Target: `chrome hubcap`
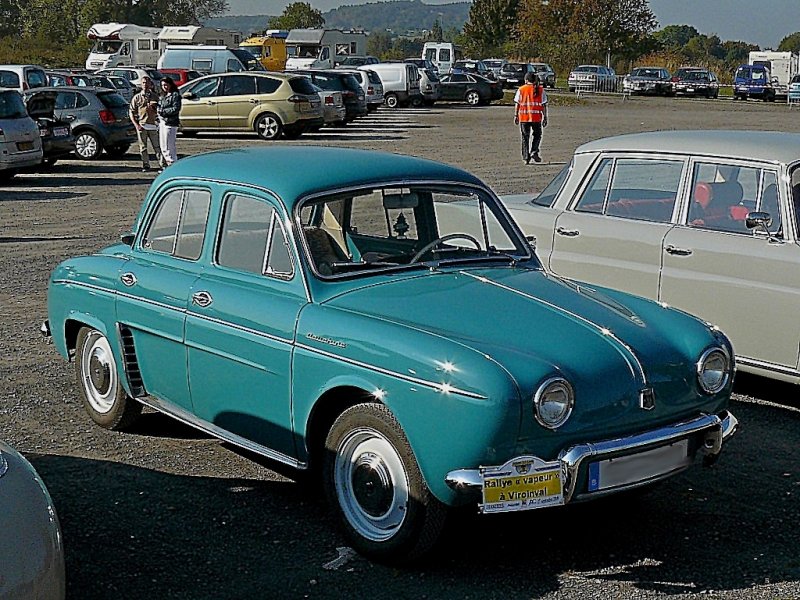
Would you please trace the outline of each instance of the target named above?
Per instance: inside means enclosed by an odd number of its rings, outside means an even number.
[[[407,511],[409,499],[409,485],[407,475],[401,459],[393,445],[380,433],[372,429],[363,428],[351,431],[340,443],[335,462],[335,482],[337,497],[345,517],[358,534],[372,541],[385,541],[394,536],[403,524]]]
[[[278,131],[278,124],[275,118],[267,117],[262,119],[259,123],[259,132],[262,137],[268,138],[272,138],[276,136]]]
[[[83,375],[82,383],[89,405],[97,412],[103,414],[107,413],[113,408],[117,383],[117,375],[112,352],[107,339],[97,331],[90,333],[83,347],[81,358],[82,371]]]
[[[478,103],[479,101],[479,97],[477,93],[472,92],[468,95],[467,100],[468,103],[473,105]]]

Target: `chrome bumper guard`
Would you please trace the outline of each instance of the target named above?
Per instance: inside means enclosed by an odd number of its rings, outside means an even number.
[[[580,467],[589,459],[602,459],[616,455],[634,454],[684,439],[702,435],[702,441],[697,450],[704,455],[703,465],[709,466],[717,459],[724,443],[728,441],[738,429],[738,420],[729,412],[725,411],[719,415],[704,415],[696,418],[632,436],[576,445],[562,451],[557,459],[561,462],[564,478],[564,504],[569,503],[575,494]],[[445,478],[446,485],[457,492],[480,493],[482,486],[481,469],[460,469],[449,472]],[[575,500],[603,495],[640,486],[673,474],[668,472],[662,476],[621,487],[574,496]]]
[[[50,342],[52,337],[50,328],[49,324],[49,320],[45,320],[40,326],[40,332],[43,337],[46,341]]]

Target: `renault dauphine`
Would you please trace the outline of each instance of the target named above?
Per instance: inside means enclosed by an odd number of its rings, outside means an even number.
[[[700,462],[713,462],[738,425],[728,408],[734,366],[731,346],[724,334],[700,320],[660,304],[619,292],[564,280],[543,269],[532,248],[492,191],[476,177],[455,167],[407,156],[340,148],[282,147],[225,150],[182,159],[156,178],[133,225],[121,242],[90,255],[66,260],[53,271],[48,292],[49,319],[41,326],[63,356],[75,361],[78,389],[88,414],[100,427],[125,429],[147,405],[231,443],[297,469],[316,472],[352,546],[375,559],[403,561],[422,555],[439,536],[449,507],[471,503],[487,514],[553,507],[654,483]]]

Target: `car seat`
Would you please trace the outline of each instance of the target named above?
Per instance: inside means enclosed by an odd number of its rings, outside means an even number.
[[[348,257],[341,247],[328,232],[323,229],[316,227],[305,227],[304,232],[311,254],[315,266],[319,273],[326,275],[333,275],[333,263],[350,261]]]
[[[730,231],[739,229],[735,222],[744,220],[746,214],[740,219],[740,208],[743,195],[743,188],[737,181],[729,182],[699,182],[695,185],[690,213],[689,223],[694,226]]]

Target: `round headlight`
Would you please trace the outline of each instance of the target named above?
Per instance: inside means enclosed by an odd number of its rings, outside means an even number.
[[[698,383],[703,391],[709,394],[713,394],[719,392],[727,383],[730,372],[730,359],[728,353],[722,349],[718,348],[710,348],[705,351],[700,358],[697,364]]]
[[[543,426],[550,429],[556,429],[567,421],[572,411],[574,404],[574,392],[569,382],[562,378],[551,378],[544,382],[534,395],[534,413],[537,421]]]

